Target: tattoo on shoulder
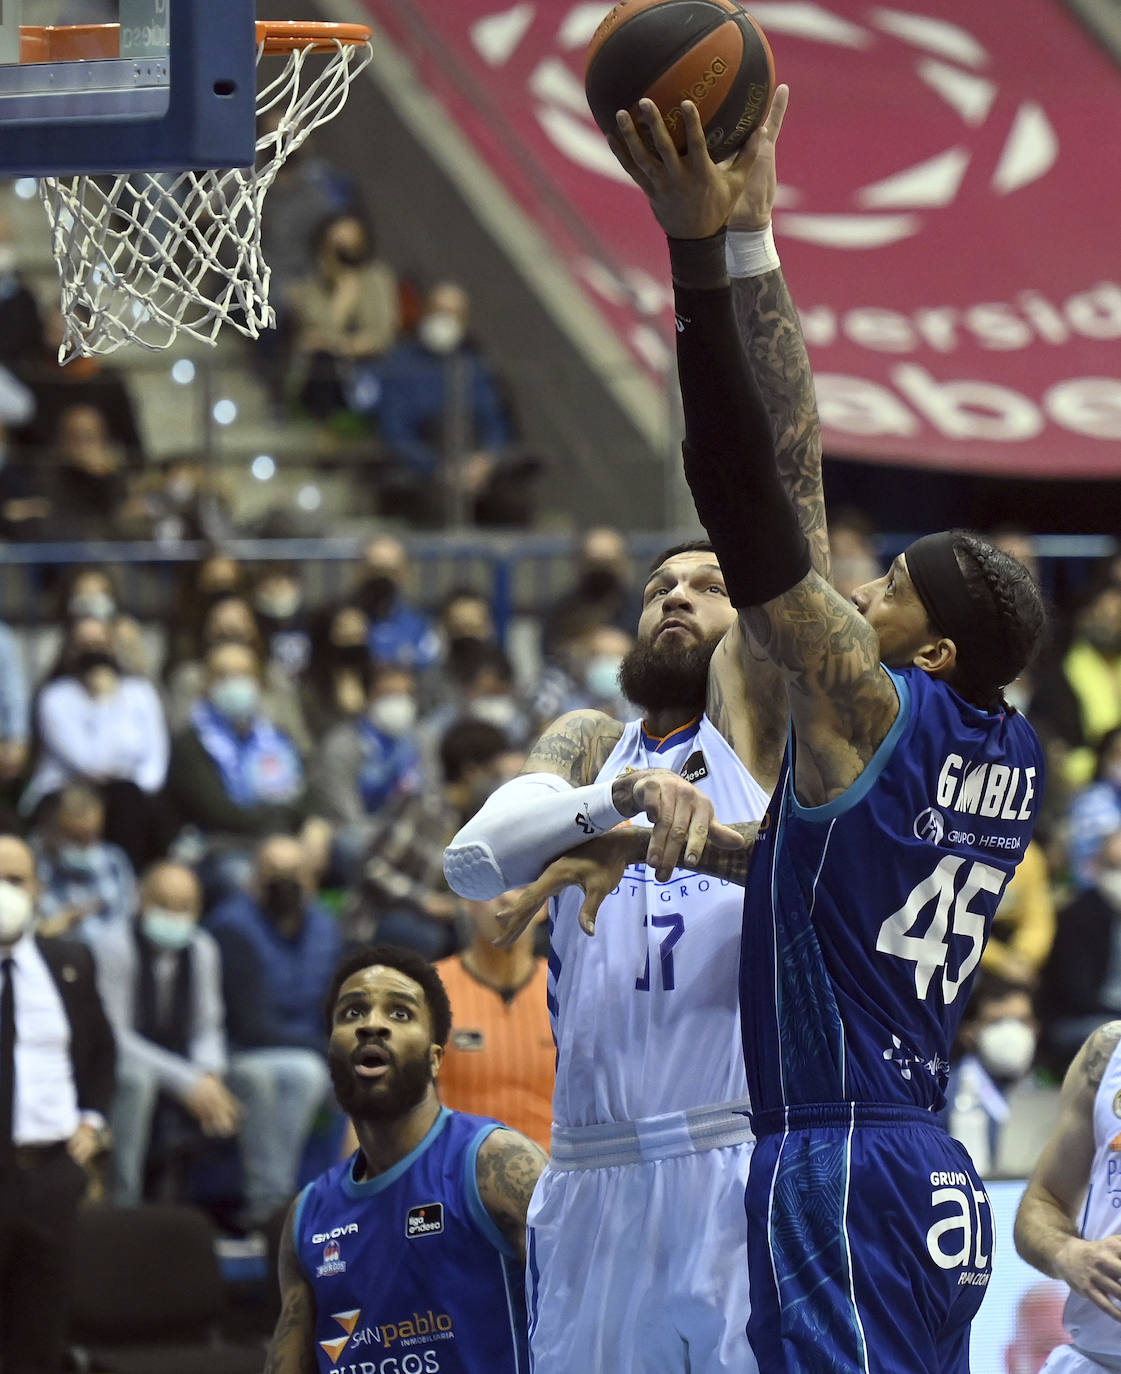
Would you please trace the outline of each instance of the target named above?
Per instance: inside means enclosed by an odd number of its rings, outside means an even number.
[[[477,1182],[480,1196],[488,1212],[507,1238],[520,1249],[524,1246],[525,1217],[536,1182],[547,1161],[545,1154],[535,1143],[509,1129],[493,1131],[482,1144],[477,1157]]]
[[[622,734],[623,725],[603,713],[589,710],[572,712],[562,717],[546,730],[530,751],[523,773],[546,772],[557,774],[574,787],[583,785],[594,780]]]
[[[1093,1033],[1087,1042],[1083,1064],[1083,1070],[1088,1084],[1096,1089],[1101,1083],[1107,1066],[1121,1038],[1121,1020],[1115,1020],[1105,1024]]]

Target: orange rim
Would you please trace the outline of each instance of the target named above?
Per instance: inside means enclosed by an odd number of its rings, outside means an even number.
[[[20,63],[30,63],[114,59],[120,57],[119,24],[108,23],[52,26],[20,26]],[[266,56],[284,56],[301,51],[329,53],[336,50],[338,46],[364,46],[372,38],[371,30],[362,24],[294,21],[260,21],[255,24],[257,44]]]
[[[371,40],[372,34],[369,28],[361,24],[293,21],[257,21],[256,26],[256,39],[266,56],[284,56],[298,51],[325,52],[334,51],[338,43],[344,46],[362,46]]]

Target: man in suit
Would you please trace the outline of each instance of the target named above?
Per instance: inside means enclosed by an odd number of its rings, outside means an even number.
[[[91,950],[79,943],[38,938],[31,932],[38,889],[31,849],[14,835],[0,835],[0,1366],[6,1374],[56,1374],[61,1368],[66,1339],[73,1227],[87,1184],[85,1166],[105,1145],[107,1116],[113,1096],[115,1059],[113,1035],[97,993]]]

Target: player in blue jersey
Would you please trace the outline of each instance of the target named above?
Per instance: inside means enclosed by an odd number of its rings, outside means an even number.
[[[491,1120],[452,1111],[440,1105],[436,1080],[452,1022],[449,1001],[435,968],[413,952],[385,944],[357,950],[339,964],[328,999],[329,1065],[337,1099],[356,1125],[359,1151],[309,1184],[294,1201],[285,1223],[278,1265],[283,1307],[270,1345],[265,1374],[524,1374],[528,1369],[523,1279],[526,1207],[546,1158],[535,1143]]]
[[[648,571],[636,641],[621,670],[622,687],[644,716],[626,725],[594,710],[569,713],[549,727],[532,749],[523,775],[497,791],[450,845],[444,862],[450,885],[465,895],[490,898],[524,882],[532,885],[506,905],[511,934],[551,896],[548,994],[557,1054],[551,1158],[530,1205],[528,1278],[534,1374],[568,1374],[577,1369],[613,1374],[750,1374],[755,1367],[747,1343],[747,1240],[742,1201],[752,1146],[739,1029],[737,969],[745,869],[742,849],[706,849],[706,838],[730,838],[710,820],[753,823],[762,815],[780,767],[786,728],[786,704],[772,666],[744,640],[709,543],[668,548]],[[736,303],[751,326],[746,359],[766,399],[787,484],[810,540],[825,554],[818,424],[810,372],[795,312],[773,252],[739,255],[734,235],[730,246]],[[736,231],[750,248],[769,219],[775,191],[773,151],[784,109],[777,103],[766,128],[767,146],[737,207]],[[581,934],[581,884],[594,893],[605,853],[610,859],[595,940]],[[707,867],[701,876],[676,868],[685,849]],[[657,820],[652,830],[619,822],[645,813]],[[597,837],[557,863],[549,860],[592,835]]]
[[[965,1374],[970,1325],[991,1274],[992,1224],[984,1188],[966,1152],[938,1123],[952,1041],[1003,889],[1028,845],[1042,789],[1043,758],[1033,729],[1000,695],[1031,659],[1045,628],[1041,596],[1024,566],[969,533],[951,531],[919,539],[895,559],[886,575],[843,599],[812,567],[805,538],[778,476],[766,411],[738,347],[725,263],[724,227],[750,170],[756,139],[732,164],[713,165],[695,105],[683,103],[687,150],[679,155],[653,103],[642,101],[638,122],[620,111],[615,149],[667,234],[674,280],[679,370],[686,422],[685,472],[744,632],[780,670],[791,715],[791,736],[781,774],[754,847],[746,895],[741,952],[741,1017],[756,1144],[746,1189],[752,1311],[747,1332],[760,1369],[802,1374]]]

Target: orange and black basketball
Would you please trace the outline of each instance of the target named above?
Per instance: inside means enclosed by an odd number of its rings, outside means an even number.
[[[683,100],[693,100],[700,113],[710,154],[718,162],[733,154],[767,116],[775,84],[773,57],[767,40],[757,22],[734,0],[620,0],[597,28],[587,51],[585,87],[590,110],[604,133],[615,133],[618,109],[634,111],[639,100],[647,96],[658,106],[679,150],[684,150],[684,129],[680,108]]]

